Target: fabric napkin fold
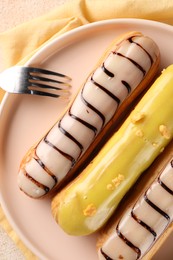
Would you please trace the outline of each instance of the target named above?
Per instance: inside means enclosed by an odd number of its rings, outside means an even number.
[[[118,18],[137,18],[153,20],[173,25],[173,0],[147,0],[143,1],[139,0],[84,0],[69,0],[63,5],[59,6],[47,14],[20,25],[12,29],[0,34],[0,71],[17,64],[23,64],[40,48],[53,39],[66,32],[85,24],[97,21]],[[26,248],[16,235],[9,225],[5,217],[1,208],[0,209],[0,223],[22,250],[27,260],[36,259],[32,253]],[[0,88],[0,103],[3,97],[4,93]]]
[[[102,20],[118,18],[136,18],[149,19],[166,23],[173,25],[173,0],[145,0],[145,2],[140,0],[88,0],[68,0],[66,4],[59,6],[47,14],[20,25],[10,30],[0,34],[0,71],[18,63],[23,64],[41,47],[45,44],[61,34],[85,24]],[[4,92],[0,89],[0,100],[2,99]]]

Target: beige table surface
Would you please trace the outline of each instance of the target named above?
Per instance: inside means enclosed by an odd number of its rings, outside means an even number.
[[[20,24],[24,22],[26,22],[34,18],[47,13],[47,12],[52,10],[55,7],[62,4],[68,0],[0,0],[0,32],[2,32]]]

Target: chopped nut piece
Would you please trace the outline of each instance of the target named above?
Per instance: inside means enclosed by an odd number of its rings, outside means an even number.
[[[118,177],[117,177],[112,180],[112,184],[113,183],[115,187],[118,187],[123,180],[124,180],[124,176],[120,174],[119,173]]]
[[[108,184],[107,186],[107,190],[114,190],[114,188],[113,184]]]
[[[118,178],[121,182],[122,181],[124,180],[124,175],[120,174],[119,173]]]
[[[171,134],[168,128],[166,128],[168,127],[164,125],[160,125],[159,128],[159,130],[162,136],[167,139],[170,139],[171,135]]]
[[[153,147],[157,147],[159,145],[155,142],[152,143]]]
[[[123,259],[125,258],[121,255],[120,254],[118,259]]]
[[[137,112],[139,113],[134,114],[131,119],[132,123],[135,123],[144,119],[145,115],[145,114],[141,112]]]
[[[145,136],[144,135],[142,130],[140,129],[139,128],[136,132],[136,136],[141,137]]]
[[[83,210],[84,217],[85,216],[91,216],[95,215],[96,211],[96,209],[95,205],[91,203],[92,204],[90,204],[86,207],[87,208]]]

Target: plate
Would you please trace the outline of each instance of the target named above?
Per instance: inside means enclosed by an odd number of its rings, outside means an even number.
[[[0,123],[0,178],[1,204],[6,215],[11,225],[29,249],[42,260],[60,260],[65,259],[80,260],[97,259],[97,255],[95,247],[97,234],[84,237],[73,237],[64,233],[55,222],[51,214],[50,207],[50,199],[38,200],[34,200],[29,198],[19,191],[16,181],[19,165],[23,156],[33,143],[37,141],[54,123],[68,103],[62,100],[34,96],[6,94],[1,106]],[[52,41],[36,53],[29,61],[27,65],[35,65],[65,73],[72,77],[72,98],[88,74],[92,69],[110,42],[120,34],[133,30],[139,31],[151,37],[156,41],[160,48],[161,54],[161,63],[160,70],[167,66],[173,62],[172,42],[173,36],[173,27],[168,25],[156,22],[137,19],[116,19],[92,23],[73,30]],[[156,258],[163,259],[160,254],[164,253],[164,257],[168,260],[173,251],[168,241],[166,244],[167,248],[162,248]]]

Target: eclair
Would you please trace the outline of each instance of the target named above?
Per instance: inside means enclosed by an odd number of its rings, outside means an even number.
[[[157,251],[172,229],[171,225],[173,220],[173,142],[171,142],[170,146],[164,151],[147,171],[145,180],[143,177],[135,187],[136,191],[132,190],[129,196],[130,198],[128,202],[125,201],[120,207],[121,214],[117,213],[111,220],[111,224],[104,228],[104,230],[100,236],[98,242],[98,255],[100,260],[110,260],[125,259],[129,260],[144,259],[152,259],[152,257]],[[142,190],[142,194],[138,196],[138,195]]]
[[[102,228],[110,218],[123,198],[140,176],[153,162],[157,157],[165,148],[173,138],[173,122],[172,118],[173,104],[172,100],[173,92],[173,65],[165,69],[141,99],[116,133],[110,138],[99,152],[81,174],[52,199],[52,213],[59,226],[68,234],[76,236],[81,236],[93,233]]]
[[[66,182],[72,178],[81,165],[85,163],[88,157],[89,157],[112,126],[116,128],[119,122],[125,117],[125,113],[130,110],[131,105],[134,101],[147,87],[156,75],[159,66],[160,56],[158,47],[154,41],[138,32],[130,32],[116,39],[107,50],[94,69],[81,87],[75,98],[69,105],[66,111],[39,141],[31,147],[22,160],[18,175],[18,185],[21,191],[33,198],[41,198],[57,190]]]

